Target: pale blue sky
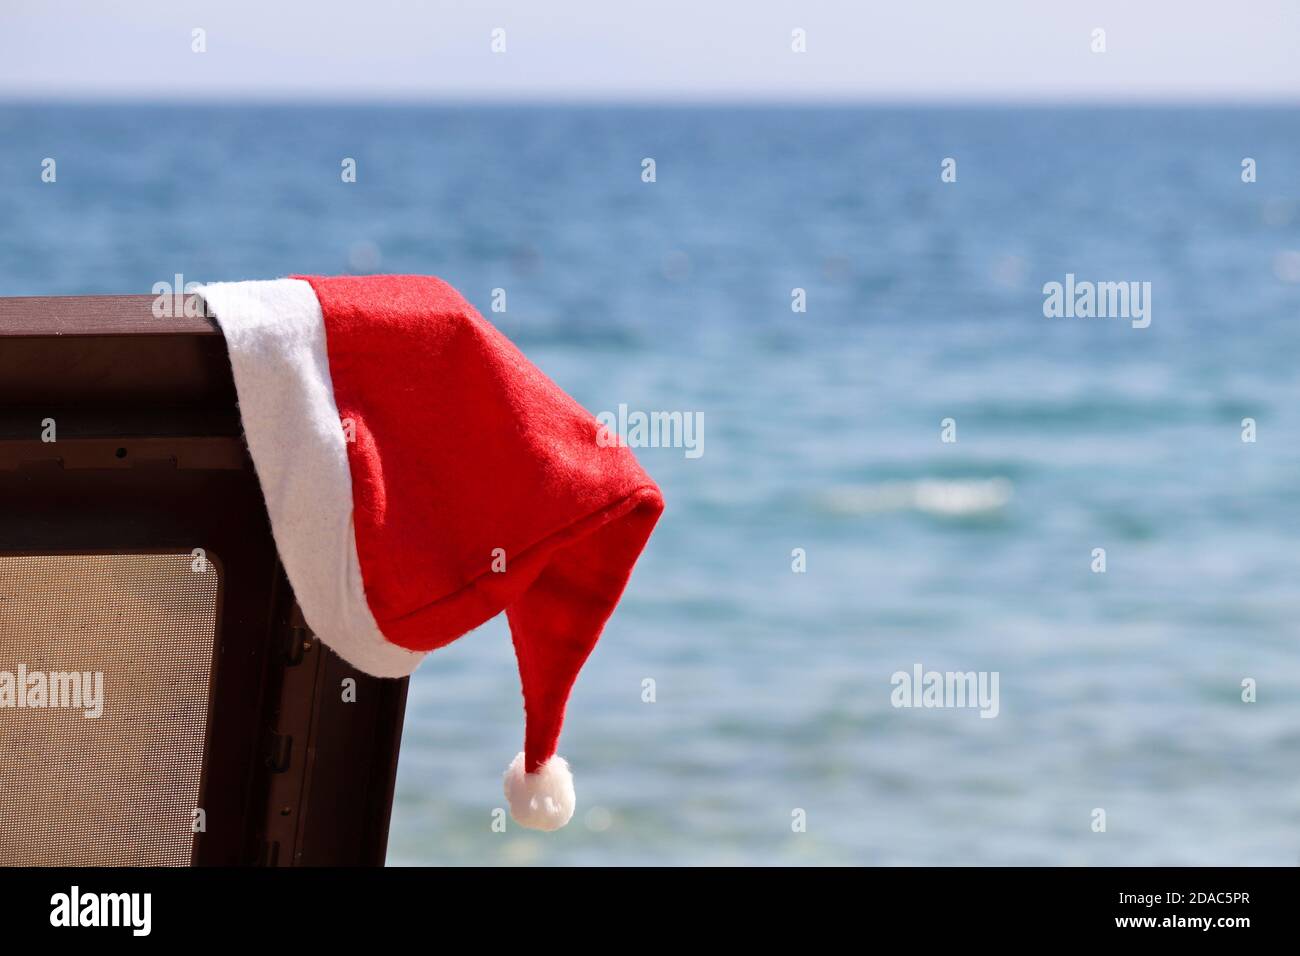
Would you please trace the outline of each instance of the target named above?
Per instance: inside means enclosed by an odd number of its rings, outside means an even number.
[[[1300,100],[1300,0],[857,0],[647,0],[521,0],[469,3],[386,0],[214,0],[0,0],[0,97],[129,97],[494,99],[505,100],[972,100]],[[489,35],[497,26],[506,29],[506,54],[492,54]],[[190,52],[193,27],[207,30],[207,53]],[[807,30],[807,53],[791,52],[791,30]],[[1107,53],[1090,52],[1091,32],[1106,29]]]

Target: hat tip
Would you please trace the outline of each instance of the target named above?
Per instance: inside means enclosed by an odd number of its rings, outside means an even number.
[[[521,751],[511,763],[504,775],[504,791],[508,801],[512,818],[522,826],[543,831],[554,831],[566,825],[574,814],[576,799],[572,773],[567,762],[558,755],[552,756],[533,773],[525,772],[525,755]]]

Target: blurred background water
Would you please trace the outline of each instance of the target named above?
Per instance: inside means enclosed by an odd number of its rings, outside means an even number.
[[[0,294],[142,293],[179,273],[193,282],[351,271],[437,274],[449,280],[587,408],[703,411],[706,453],[692,461],[679,449],[640,449],[669,507],[574,694],[561,750],[576,767],[579,816],[560,834],[491,831],[500,773],[523,739],[518,676],[502,620],[430,656],[412,680],[389,854],[390,863],[1296,864],[1300,859],[1300,378],[1296,322],[1300,285],[1300,111],[1292,109],[235,106],[31,106],[0,103]],[[1000,714],[892,708],[890,675],[919,663],[928,669],[1000,671]],[[1152,323],[1044,318],[1042,286],[1070,272],[1087,280],[1152,282]],[[958,160],[957,183],[940,183],[942,158]],[[42,158],[57,159],[57,184],[40,182]],[[1241,182],[1242,157],[1258,161],[1259,182]],[[1242,679],[1258,680],[1258,703],[1241,702]],[[490,312],[492,288],[507,290],[507,313]],[[358,182],[340,181],[342,158],[356,158]],[[806,549],[807,573],[791,573],[792,549]],[[1258,442],[1242,443],[1244,417],[1258,421]],[[1107,810],[1107,833],[1091,832],[1093,808]],[[958,441],[940,442],[940,420],[952,417]],[[793,288],[807,290],[807,313],[791,311]],[[1097,547],[1107,549],[1107,574],[1089,568]],[[657,182],[641,181],[643,158],[656,160]],[[807,833],[792,833],[793,810],[806,811]],[[656,702],[642,702],[644,679],[656,681]]]

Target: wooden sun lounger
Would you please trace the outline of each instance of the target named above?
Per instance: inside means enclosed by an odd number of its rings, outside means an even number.
[[[252,466],[242,440],[230,367],[220,331],[203,315],[155,318],[153,296],[0,298],[0,864],[278,865],[383,864],[408,682],[370,678],[355,671],[316,641],[303,622],[281,569]],[[101,714],[92,718],[78,692],[91,696],[92,674],[102,675]],[[34,706],[5,706],[5,673],[12,698],[20,672]]]

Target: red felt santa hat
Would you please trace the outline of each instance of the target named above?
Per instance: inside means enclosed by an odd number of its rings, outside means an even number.
[[[570,690],[622,592],[664,504],[659,491],[626,447],[598,440],[598,422],[534,366],[449,285],[433,277],[371,276],[218,283],[199,290],[227,340],[244,428],[282,562],[307,622],[326,644],[359,670],[385,677],[407,676],[425,655],[506,610],[519,665],[526,715],[525,747],[506,771],[505,790],[516,821],[547,831],[567,824],[575,808],[571,773],[555,751]]]

